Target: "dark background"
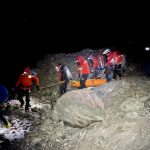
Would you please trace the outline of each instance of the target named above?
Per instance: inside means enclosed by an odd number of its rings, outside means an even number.
[[[10,87],[13,87],[18,76],[22,71],[24,67],[28,65],[34,68],[36,65],[37,61],[41,59],[44,55],[54,53],[67,53],[76,52],[80,51],[85,48],[98,49],[106,47],[116,47],[128,56],[133,58],[133,62],[134,61],[140,64],[142,60],[145,64],[149,59],[149,53],[145,52],[144,49],[145,46],[150,46],[149,29],[148,25],[144,22],[148,20],[143,20],[143,26],[139,25],[139,17],[132,15],[127,16],[118,14],[108,15],[103,12],[98,11],[94,13],[88,9],[83,11],[82,13],[78,13],[78,8],[73,13],[71,10],[65,11],[62,8],[61,11],[55,10],[46,11],[42,9],[37,8],[37,10],[27,7],[23,9],[23,13],[17,12],[16,14],[10,13],[2,18],[1,51],[1,56],[0,63],[1,73],[0,77],[3,82]],[[101,14],[105,14],[104,16]]]

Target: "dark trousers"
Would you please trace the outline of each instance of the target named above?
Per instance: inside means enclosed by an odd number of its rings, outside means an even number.
[[[99,76],[100,72],[100,68],[98,67],[97,66],[94,70],[93,74],[91,78],[97,78]]]
[[[8,122],[4,116],[4,111],[0,110],[0,119],[6,126],[8,123]]]
[[[29,103],[30,101],[30,90],[27,89],[27,90],[20,89],[18,92],[18,98],[17,98],[20,102],[21,103],[21,107],[23,107],[24,103],[23,97],[25,96],[26,105],[25,106],[25,110],[28,110],[30,105]]]
[[[80,79],[80,86],[81,84],[80,89],[85,88],[86,88],[86,84],[85,83],[88,77],[88,74],[85,74],[81,76]]]
[[[113,77],[113,67],[106,67],[105,70],[106,78],[107,82],[111,81]]]
[[[60,95],[62,95],[67,92],[67,85],[69,81],[70,80],[65,80],[63,84],[60,85]]]
[[[121,80],[121,76],[122,78],[123,76],[121,72],[121,65],[115,65],[113,71],[113,79],[117,80],[115,79],[117,79],[117,74]]]

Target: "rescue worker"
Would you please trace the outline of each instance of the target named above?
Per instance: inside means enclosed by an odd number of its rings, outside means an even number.
[[[22,108],[24,104],[24,102],[23,97],[25,96],[26,105],[25,106],[25,111],[29,111],[30,103],[30,93],[32,89],[32,86],[35,84],[38,91],[39,91],[39,79],[36,74],[36,76],[33,76],[30,71],[30,67],[28,66],[24,68],[24,72],[20,75],[16,83],[16,89],[18,94],[18,98],[17,98],[20,102],[21,103],[20,107]]]
[[[117,74],[121,80],[123,78],[123,74],[121,72],[121,63],[123,59],[123,58],[119,51],[117,50],[113,52],[109,49],[106,49],[103,53],[105,56],[106,54],[107,60],[106,66],[109,67],[107,68],[113,71],[113,79],[117,80],[115,79],[117,79]],[[107,76],[106,78],[109,82],[110,78],[109,80]],[[107,73],[106,75],[108,75]]]
[[[101,53],[99,53],[97,57],[98,57],[99,65],[100,69],[101,69],[105,68],[106,61],[106,57]]]
[[[69,66],[66,66],[62,64],[59,63],[58,65],[57,63],[56,70],[58,73],[58,79],[60,84],[59,88],[60,86],[60,95],[62,95],[67,92],[67,86],[69,82],[69,80],[72,80],[72,75],[68,67]]]
[[[99,65],[99,69],[98,78],[103,78],[104,80],[105,76],[105,72],[106,68],[105,66],[106,64],[106,59],[105,54],[104,56],[101,52],[96,56],[98,57]]]
[[[12,126],[9,122],[5,117],[4,115],[6,110],[6,104],[8,100],[9,93],[7,89],[4,85],[0,83],[0,120],[3,122],[4,126],[4,127],[9,128]]]
[[[102,78],[103,77],[103,73],[105,68],[106,61],[104,55],[103,54],[99,54],[96,56],[95,56],[91,53],[89,57],[88,56],[89,61],[90,59],[92,63],[92,70],[94,70],[94,78],[98,78],[101,77]]]
[[[90,74],[90,71],[88,63],[83,57],[84,56],[79,55],[81,56],[79,56],[76,58],[76,62],[78,67],[77,69],[79,74],[80,85],[81,87],[79,88],[83,89],[81,88],[86,88],[86,84],[85,83],[87,79],[89,74]]]
[[[89,58],[88,56],[88,61],[89,59],[92,63],[92,67],[91,72],[93,73],[92,78],[97,78],[98,76],[99,70],[100,70],[98,57],[97,57],[92,54],[90,54]]]

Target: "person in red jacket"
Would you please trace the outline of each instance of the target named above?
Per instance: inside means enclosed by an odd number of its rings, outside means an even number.
[[[87,79],[89,74],[90,74],[90,71],[88,63],[83,57],[83,55],[82,57],[81,55],[77,57],[76,60],[76,62],[78,67],[77,71],[78,69],[80,83],[81,87],[79,88],[83,89],[81,88],[86,88],[86,84],[85,83]]]
[[[36,74],[35,76],[31,74],[30,67],[28,66],[24,68],[24,72],[20,75],[17,81],[15,87],[16,85],[15,89],[16,88],[18,96],[18,100],[20,101],[21,105],[20,107],[22,108],[24,104],[24,102],[23,97],[25,96],[26,97],[25,101],[26,99],[25,111],[28,111],[30,106],[30,93],[32,89],[32,85],[35,84],[37,88],[38,91],[39,89],[39,79]]]
[[[113,70],[113,79],[117,80],[115,79],[117,79],[117,75],[118,75],[120,79],[124,77],[123,76],[121,72],[121,65],[123,58],[123,57],[118,50],[117,50],[113,52],[109,49],[107,49],[103,52],[104,56],[105,54],[107,58],[107,63],[106,64],[108,68],[112,68]]]

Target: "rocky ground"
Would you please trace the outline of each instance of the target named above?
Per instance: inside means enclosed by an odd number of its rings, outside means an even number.
[[[36,101],[37,105],[41,103],[42,107],[32,109],[29,114],[25,114],[23,110],[17,112],[18,118],[25,117],[32,121],[30,132],[25,133],[25,137],[19,140],[13,141],[6,145],[7,142],[2,142],[1,147],[2,149],[17,150],[15,149],[22,150],[95,150],[99,149],[104,150],[149,150],[150,148],[150,91],[150,78],[146,77],[143,73],[139,71],[139,67],[137,64],[129,63],[126,70],[123,80],[112,81],[103,85],[103,86],[92,88],[88,88],[81,90],[71,88],[66,94],[59,98],[58,90],[58,86],[54,86],[41,89],[40,93],[33,92],[31,101]],[[57,81],[57,77],[55,69],[55,66],[59,61],[68,65],[75,79],[77,78],[76,69],[74,59],[77,53],[73,54],[69,54],[49,55],[44,58],[37,65],[37,71],[41,79],[41,85],[44,87],[55,84]],[[84,50],[80,53],[86,57],[86,50]],[[73,95],[78,95],[78,102],[73,102],[77,98]],[[80,99],[82,103],[78,105]],[[91,98],[87,97],[91,95],[93,96]],[[100,107],[102,111],[99,111]]]

